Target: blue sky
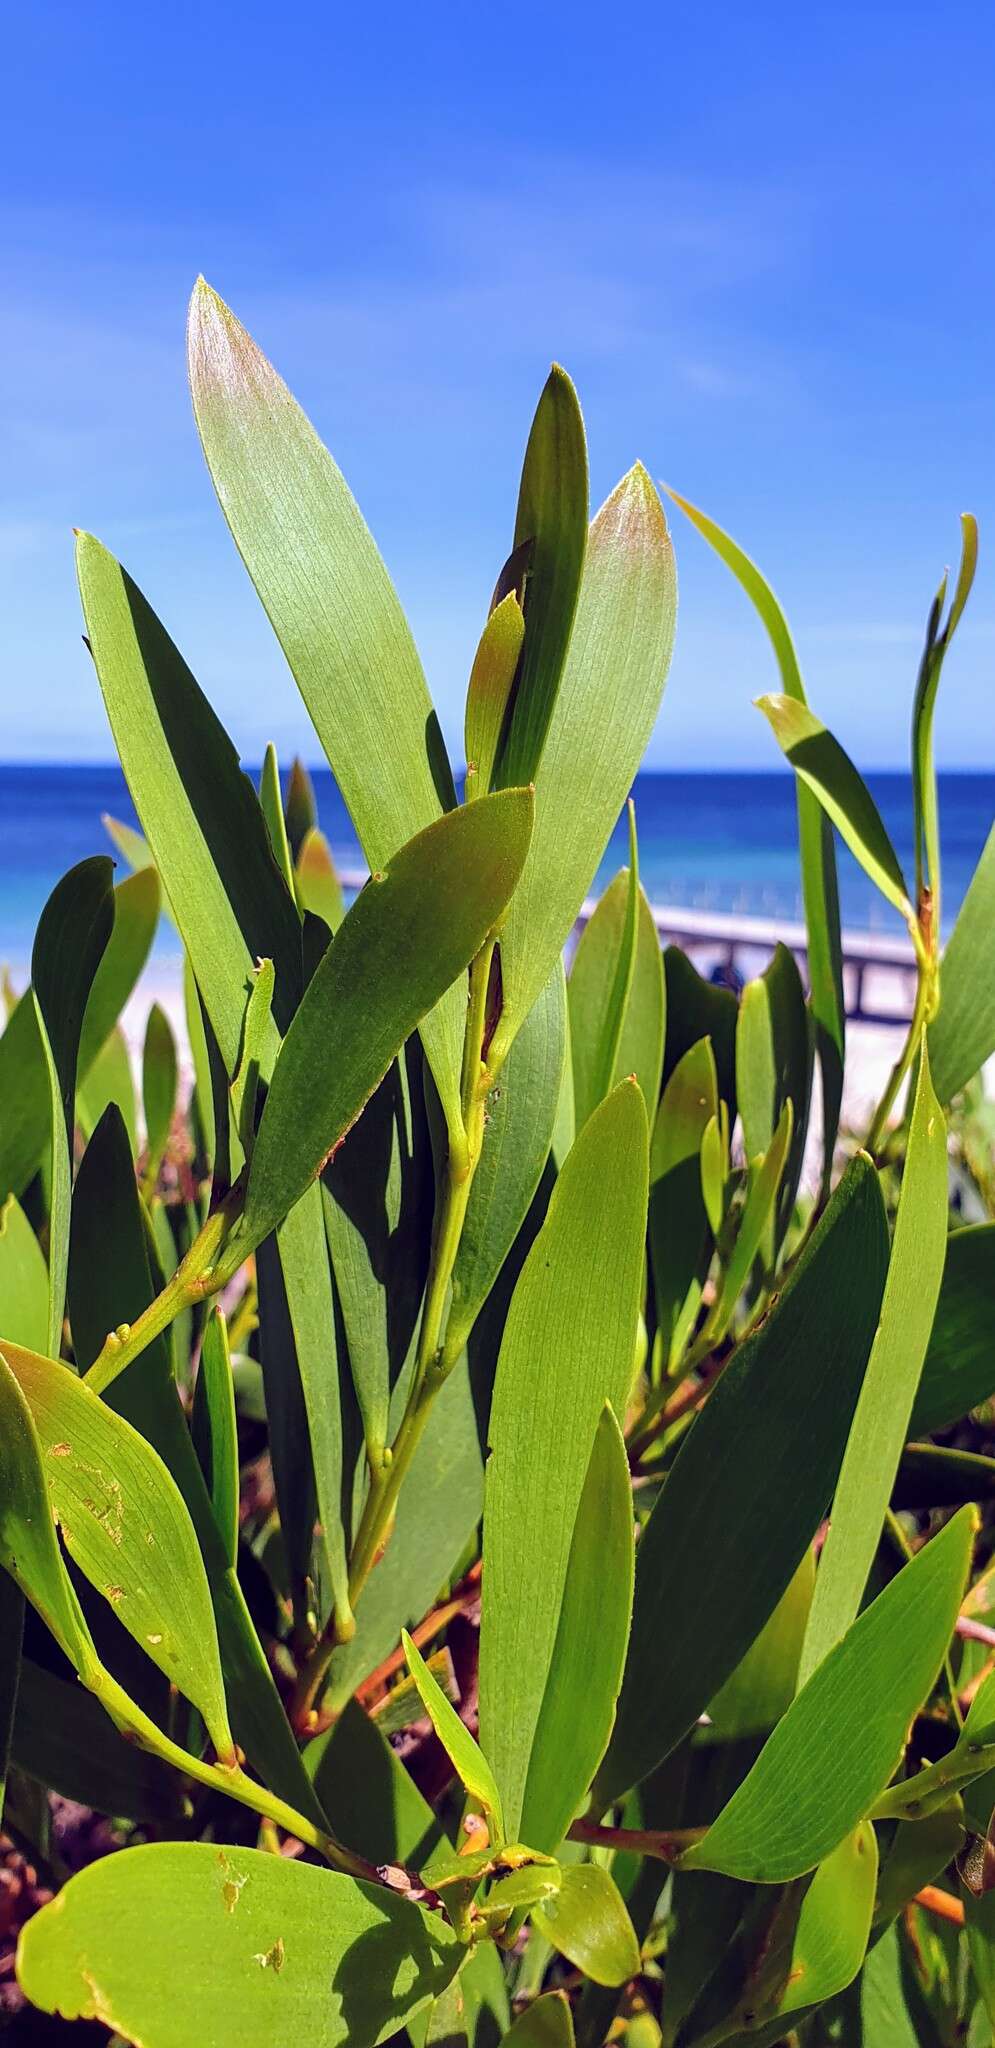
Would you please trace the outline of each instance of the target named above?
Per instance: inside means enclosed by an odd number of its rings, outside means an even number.
[[[46,0],[7,16],[0,219],[4,312],[0,330],[0,612],[3,622],[2,757],[106,757],[112,748],[81,639],[70,527],[95,530],[144,586],[249,760],[268,737],[316,755],[299,699],[227,535],[199,454],[185,387],[182,333],[189,285],[202,268],[280,367],[346,471],[408,607],[447,734],[458,754],[464,678],[496,570],[509,545],[521,455],[534,402],[553,356],[574,374],[588,421],[595,503],[637,455],[731,529],[771,577],[789,613],[815,707],[866,766],[901,765],[922,622],[966,506],[982,520],[980,581],[945,679],[937,746],[944,766],[995,765],[995,214],[995,10],[976,7],[944,28],[933,6],[659,6],[433,9],[391,6],[67,6]],[[773,681],[765,640],[728,575],[675,514],[681,596],[677,651],[649,760],[659,766],[772,766],[772,741],[750,698]]]

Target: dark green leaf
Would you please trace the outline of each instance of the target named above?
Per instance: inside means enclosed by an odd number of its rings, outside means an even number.
[[[0,1820],[2,1822],[16,1708],[23,1679],[22,1642],[24,1615],[24,1596],[19,1586],[6,1570],[0,1570]]]
[[[735,1045],[738,1004],[734,993],[703,978],[679,947],[671,945],[664,950],[667,1026],[663,1078],[665,1085],[683,1055],[704,1037],[710,1038],[715,1062],[719,1097],[727,1103],[730,1128],[736,1116]]]
[[[623,1419],[633,1377],[646,1215],[648,1140],[642,1095],[633,1082],[623,1082],[594,1113],[577,1138],[555,1185],[546,1219],[528,1255],[507,1317],[491,1408],[485,1510],[485,1563],[480,1655],[481,1743],[496,1774],[510,1839],[518,1837],[529,1762],[554,1652],[574,1527],[596,1428],[606,1399]],[[523,1558],[542,1566],[522,1573]]]
[[[20,1197],[32,1178],[51,1135],[51,1090],[34,997],[30,987],[16,1004],[0,1037],[0,1201],[12,1192]]]
[[[918,1438],[950,1425],[995,1392],[995,1224],[982,1224],[954,1231],[947,1237],[944,1271],[930,1339],[909,1426],[909,1434]]]
[[[947,1221],[946,1126],[931,1085],[928,1060],[923,1046],[889,1267],[879,1322],[854,1417],[833,1502],[828,1538],[823,1546],[801,1664],[802,1684],[857,1615],[879,1542],[932,1325],[943,1272]]]
[[[507,903],[522,870],[532,826],[533,802],[529,791],[506,791],[439,819],[400,851],[387,869],[371,878],[317,967],[276,1062],[251,1161],[240,1244],[246,1253],[286,1215],[354,1122],[402,1044],[479,950]]]
[[[272,958],[276,972],[275,1016],[280,1030],[288,1025],[301,991],[300,928],[295,904],[275,863],[255,792],[240,768],[234,748],[175,646],[127,573],[95,539],[80,534],[77,544],[77,570],[92,652],[117,747],[141,821],[215,1031],[228,1076],[236,1071],[250,973],[259,957]]]
[[[35,2005],[70,2018],[94,2017],[150,2048],[189,2048],[194,2039],[247,2048],[269,2048],[289,2024],[317,2048],[371,2048],[394,2033],[426,2000],[440,1995],[464,1953],[448,1923],[384,1889],[279,1856],[207,1843],[162,1843],[131,1849],[93,1863],[24,1929],[17,1962],[21,1987]]]
[[[401,1493],[393,1535],[357,1606],[355,1638],[334,1652],[326,1704],[335,1712],[398,1641],[401,1625],[413,1626],[422,1618],[467,1545],[479,1522],[483,1490],[482,1456],[467,1372],[461,1364],[453,1371],[436,1400]]]
[[[433,1853],[443,1841],[447,1856],[451,1846],[444,1841],[441,1825],[392,1747],[356,1701],[351,1700],[328,1731],[309,1742],[304,1753],[306,1767],[337,1838],[376,1865],[397,1864],[420,1870],[430,1867]]]
[[[23,1661],[11,1752],[19,1769],[61,1795],[110,1816],[142,1822],[178,1822],[189,1810],[174,1773],[120,1733],[97,1700],[73,1680],[58,1678],[28,1658]]]
[[[310,774],[299,757],[295,756],[291,766],[285,803],[285,822],[292,858],[297,864],[306,835],[317,827],[318,820],[314,789]]]
[[[94,977],[113,927],[112,862],[102,855],[80,863],[57,884],[41,915],[32,952],[32,982],[42,1047],[49,1073],[52,1146],[49,1247],[49,1314],[47,1351],[56,1358],[60,1351],[68,1258],[77,1061],[84,1014]]]
[[[678,1353],[697,1312],[705,1264],[711,1244],[711,1231],[704,1200],[700,1162],[703,1136],[710,1123],[717,1123],[718,1099],[715,1061],[710,1040],[705,1037],[687,1049],[674,1066],[667,1081],[656,1116],[650,1154],[649,1238],[657,1323],[662,1338],[664,1362]]]
[[[638,1547],[632,1638],[614,1734],[598,1783],[605,1802],[644,1776],[681,1738],[733,1670],[784,1592],[828,1507],[878,1320],[889,1244],[875,1169],[862,1154],[851,1165],[767,1318],[739,1347],[681,1446]],[[804,1398],[799,1398],[799,1358],[805,1361]],[[702,1616],[721,1616],[721,1626],[702,1628]]]
[[[741,998],[737,1031],[737,1094],[748,1159],[767,1149],[786,1100],[793,1103],[792,1141],[787,1166],[778,1200],[775,1228],[767,1238],[766,1259],[769,1266],[788,1226],[798,1188],[807,1135],[813,1060],[811,1028],[798,968],[790,949],[779,943],[763,976],[747,985]]]
[[[523,465],[514,536],[514,550],[528,549],[528,564],[524,579],[525,641],[511,706],[510,720],[501,748],[497,777],[503,787],[534,780],[552,718],[569,645],[583,569],[588,525],[588,469],[584,426],[576,393],[568,375],[555,364],[544,387],[532,424]]]
[[[234,1392],[226,1322],[222,1310],[216,1306],[209,1315],[202,1342],[192,1417],[193,1438],[230,1568],[236,1568],[239,1521],[239,1463]]]
[[[273,856],[289,890],[294,893],[294,871],[281,793],[278,761],[276,751],[272,743],[268,743],[265,751],[259,790],[260,805],[265,819]]]
[[[778,1883],[802,1874],[830,1855],[883,1792],[900,1761],[910,1723],[935,1682],[962,1599],[973,1537],[973,1513],[966,1508],[906,1565],[823,1660],[772,1733],[751,1772],[704,1837],[683,1855],[684,1868],[712,1869],[753,1882]]]
[[[77,1083],[78,1087],[111,1033],[146,964],[159,918],[161,894],[158,875],[150,866],[126,878],[113,889],[114,923],[108,942],[95,974],[85,1010],[79,1050]]]
[[[349,1362],[371,1457],[378,1461],[387,1442],[391,1396],[409,1355],[418,1320],[428,1263],[434,1190],[430,1144],[423,1102],[423,1071],[418,1041],[411,1041],[394,1062],[322,1176],[322,1194],[326,1230],[348,1344]]]

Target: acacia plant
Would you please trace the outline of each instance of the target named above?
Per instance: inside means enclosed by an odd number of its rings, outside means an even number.
[[[637,464],[589,523],[585,433],[571,381],[554,368],[530,429],[512,543],[469,674],[462,804],[402,608],[345,482],[282,382],[228,309],[199,283],[188,327],[194,413],[220,503],[349,810],[371,874],[348,911],[300,769],[284,798],[272,749],[257,792],[177,649],[125,569],[85,533],[76,550],[88,644],[142,832],[112,827],[132,874],[95,855],[60,881],[40,918],[30,980],[0,1036],[0,1719],[9,1833],[56,1894],[20,1931],[17,1978],[29,2003],[152,2048],[453,2042],[692,2044],[848,2041],[992,2039],[995,1710],[989,1526],[979,1514],[995,1475],[963,1419],[995,1389],[993,1222],[950,1229],[946,1111],[995,1047],[995,833],[941,956],[940,836],[931,732],[939,675],[974,576],[971,520],[953,598],[934,601],[912,714],[916,878],[908,881],[858,771],[809,707],[784,617],[754,566],[705,515],[676,500],[744,585],[771,636],[782,690],[761,704],[796,775],[810,994],[784,946],[738,999],[659,942],[632,851],[585,926],[566,981],[562,958],[658,713],[675,631],[675,562],[660,496]],[[863,1144],[839,1142],[845,1039],[834,829],[908,925],[919,991],[904,1047]],[[182,938],[194,1089],[181,1108],[171,1027],[154,1008],[144,1044],[142,1128],[119,1021],[163,909]],[[110,1817],[115,1847],[63,1882],[49,1791]]]

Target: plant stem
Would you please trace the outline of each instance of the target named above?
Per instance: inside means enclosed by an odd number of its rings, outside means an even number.
[[[100,1353],[84,1377],[92,1392],[100,1394],[185,1310],[222,1288],[237,1270],[237,1264],[219,1259],[241,1202],[241,1190],[232,1190],[224,1202],[210,1215],[168,1283],[132,1325],[123,1324],[108,1334]]]
[[[382,1453],[378,1469],[374,1469],[350,1562],[349,1601],[353,1609],[391,1533],[399,1492],[413,1460],[437,1396],[463,1351],[467,1333],[460,1328],[444,1329],[449,1291],[474,1177],[482,1150],[487,1096],[498,1071],[484,1056],[488,990],[496,942],[492,937],[472,962],[461,1084],[462,1132],[450,1133],[446,1179],[436,1218],[417,1356],[407,1404],[393,1444]],[[338,1641],[334,1613],[301,1669],[291,1709],[292,1722],[300,1729],[308,1723]]]
[[[331,1833],[319,1827],[244,1773],[239,1764],[232,1767],[203,1761],[172,1741],[143,1713],[102,1666],[87,1676],[89,1686],[118,1725],[123,1726],[137,1744],[197,1782],[232,1797],[321,1853],[330,1864],[349,1875],[377,1882],[377,1868],[347,1849]]]
[[[935,1006],[936,994],[936,963],[917,948],[918,977],[916,999],[906,1038],[899,1056],[892,1069],[868,1130],[864,1148],[873,1159],[879,1152],[889,1116],[902,1082],[920,1048],[924,1028]]]
[[[583,1819],[577,1819],[568,1830],[570,1839],[657,1858],[670,1864],[678,1863],[682,1854],[708,1832],[705,1827],[662,1830],[644,1830],[605,1826]]]

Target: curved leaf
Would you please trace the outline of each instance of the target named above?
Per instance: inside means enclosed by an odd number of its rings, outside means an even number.
[[[755,1883],[780,1883],[803,1874],[831,1854],[871,1808],[898,1766],[911,1720],[931,1690],[950,1639],[964,1589],[974,1531],[973,1510],[964,1509],[904,1567],[823,1660],[772,1733],[752,1770],[701,1841],[684,1853],[681,1867],[716,1870]]]
[[[496,761],[525,632],[525,620],[515,592],[511,591],[495,605],[483,630],[473,662],[467,690],[464,727],[464,744],[466,760],[466,798],[468,802],[492,789]]]
[[[410,1673],[427,1714],[458,1775],[469,1794],[478,1801],[492,1825],[492,1840],[504,1841],[504,1828],[500,1796],[488,1763],[471,1733],[437,1683],[408,1632],[405,1628],[400,1636]]]
[[[178,1490],[161,1460],[135,1429],[114,1413],[67,1367],[7,1344],[2,1354],[26,1401],[41,1445],[50,1502],[68,1552],[149,1656],[199,1709],[220,1757],[233,1756],[210,1593],[194,1530]]]
[[[768,719],[779,745],[796,772],[814,793],[861,866],[889,902],[909,921],[915,917],[901,867],[876,805],[861,775],[834,737],[805,705],[788,696],[772,694],[755,700]]]
[[[406,1038],[469,964],[500,917],[519,878],[528,848],[534,810],[530,791],[506,791],[438,819],[401,850],[387,868],[371,877],[317,966],[277,1059],[253,1150],[239,1244],[246,1253],[288,1213],[360,1113]]]
[[[23,1930],[18,1953],[18,1981],[34,2005],[69,2018],[95,2018],[146,2048],[189,2048],[193,2039],[246,2048],[268,2048],[289,2028],[320,2048],[372,2048],[398,2030],[429,1999],[438,1996],[457,1970],[464,1951],[445,1920],[382,1888],[280,1856],[208,1843],[159,1843],[126,1850],[95,1863],[71,1881]]]
[[[15,1196],[11,1194],[0,1208],[0,1342],[4,1338],[37,1351],[44,1351],[48,1340],[49,1290],[48,1268],[38,1240]]]
[[[640,1966],[639,1948],[627,1909],[609,1871],[596,1864],[584,1863],[565,1867],[559,1891],[531,1911],[533,1924],[559,1952],[598,1985],[620,1986],[637,1974]]]

